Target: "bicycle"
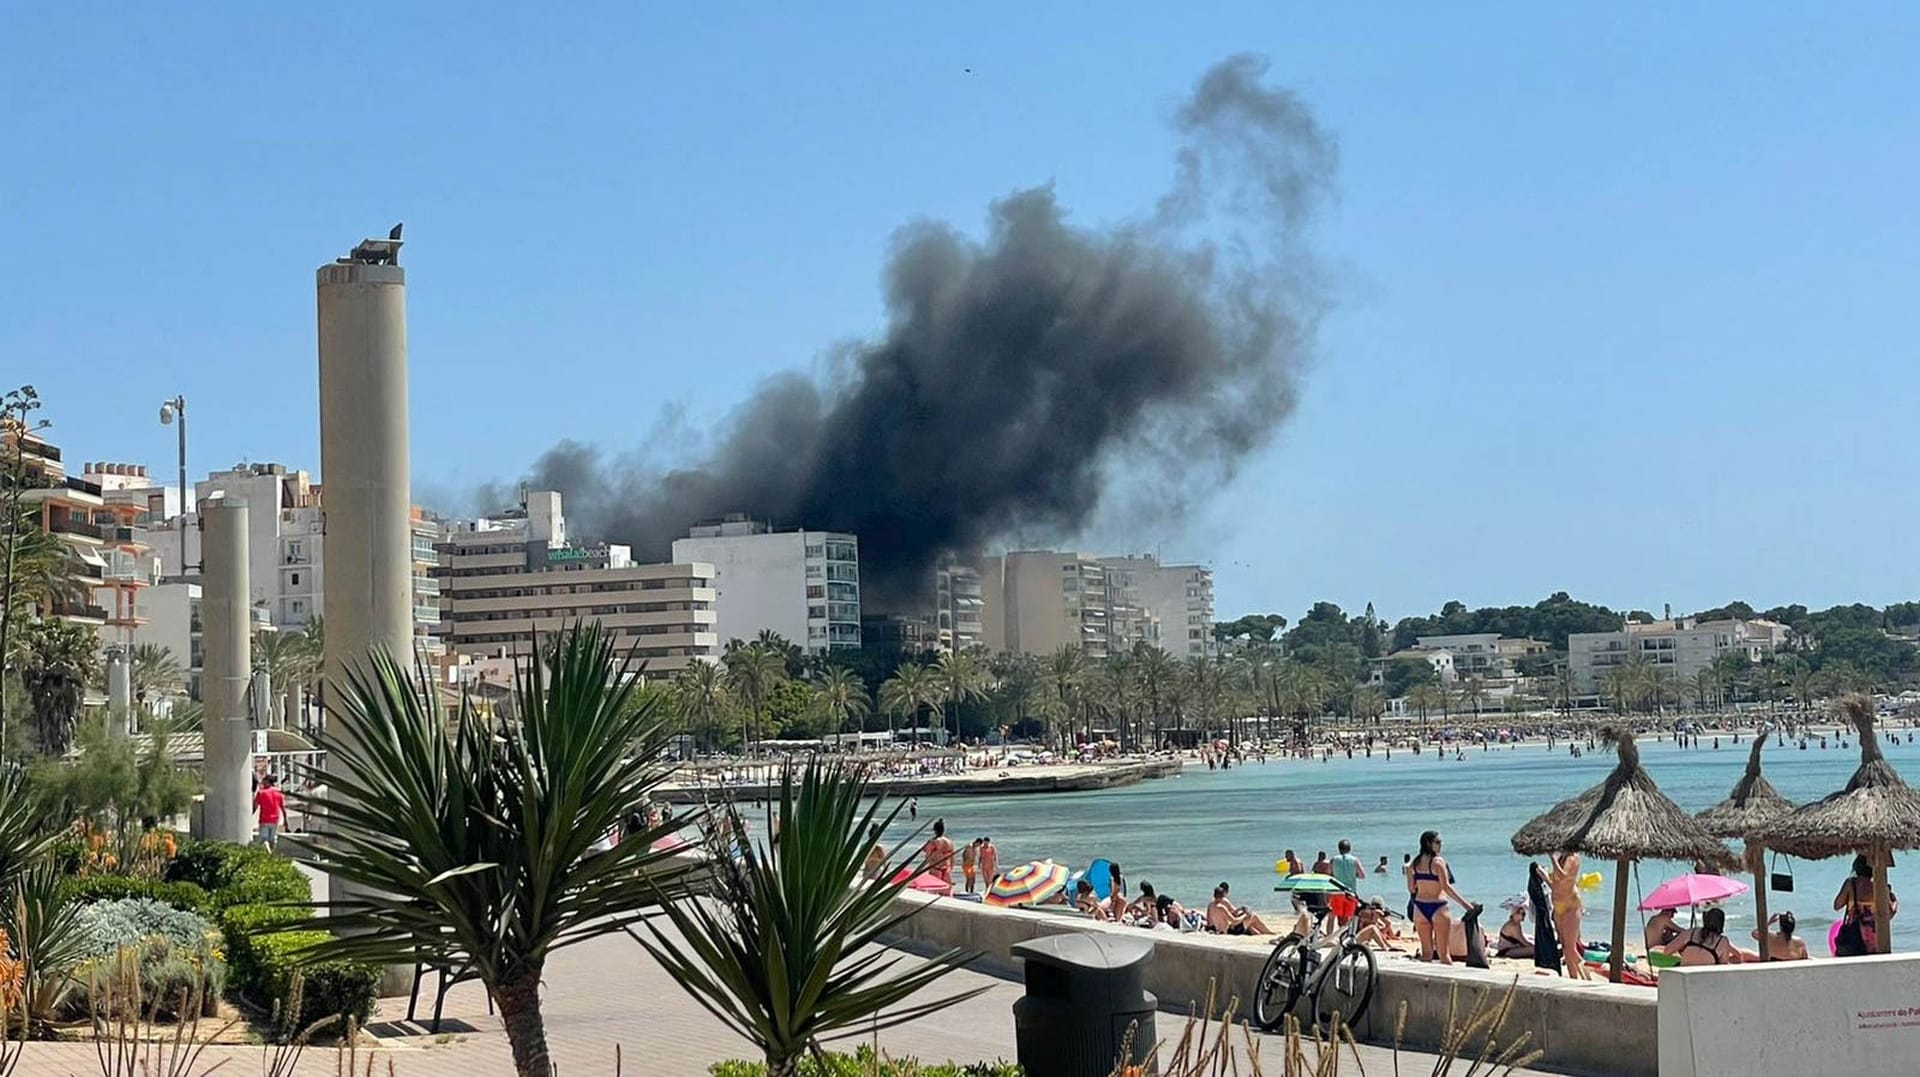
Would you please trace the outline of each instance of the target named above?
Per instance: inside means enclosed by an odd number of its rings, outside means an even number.
[[[1320,953],[1325,914],[1318,918],[1305,938],[1291,933],[1276,943],[1259,976],[1254,993],[1254,1019],[1264,1030],[1277,1030],[1303,997],[1311,998],[1310,1010],[1315,1027],[1354,1026],[1364,1015],[1374,994],[1377,966],[1373,951],[1358,941],[1359,918],[1356,910],[1346,920],[1329,954]]]

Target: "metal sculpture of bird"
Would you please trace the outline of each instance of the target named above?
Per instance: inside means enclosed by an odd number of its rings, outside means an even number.
[[[388,239],[392,241],[400,241],[402,236],[403,223],[396,223],[390,231]]]

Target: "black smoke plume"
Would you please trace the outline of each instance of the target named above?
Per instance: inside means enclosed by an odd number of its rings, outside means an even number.
[[[1304,230],[1331,190],[1335,144],[1293,93],[1263,85],[1264,60],[1237,55],[1208,70],[1173,118],[1181,140],[1172,188],[1144,218],[1102,231],[1073,227],[1048,187],[1017,192],[991,206],[985,240],[975,241],[940,223],[915,223],[900,231],[884,276],[889,322],[881,337],[840,350],[822,380],[788,372],[764,383],[714,434],[712,451],[694,466],[660,467],[645,449],[609,462],[595,447],[563,441],[541,457],[526,480],[532,488],[561,490],[575,531],[632,545],[637,558],[662,559],[692,523],[735,511],[785,525],[853,532],[859,537],[869,606],[905,601],[930,587],[927,570],[942,553],[974,551],[1009,536],[1067,538],[1084,528],[1115,489],[1147,487],[1162,505],[1178,505],[1178,491],[1215,488],[1288,417],[1325,297]]]

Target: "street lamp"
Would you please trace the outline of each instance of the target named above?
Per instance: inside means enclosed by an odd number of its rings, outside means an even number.
[[[181,579],[187,577],[186,515],[188,506],[187,487],[187,449],[186,404],[183,394],[160,404],[159,418],[162,425],[172,425],[178,418],[178,478],[179,492],[178,533]]]

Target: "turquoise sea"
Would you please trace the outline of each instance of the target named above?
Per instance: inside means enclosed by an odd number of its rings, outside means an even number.
[[[919,804],[919,823],[943,816],[956,844],[991,834],[1003,867],[1045,857],[1079,867],[1102,855],[1121,864],[1130,886],[1146,880],[1185,903],[1203,905],[1217,881],[1229,881],[1235,899],[1256,909],[1284,908],[1272,864],[1290,846],[1310,865],[1315,853],[1346,837],[1369,870],[1387,855],[1392,874],[1362,880],[1363,895],[1381,894],[1394,909],[1405,905],[1400,856],[1416,851],[1421,830],[1439,830],[1463,896],[1488,904],[1488,922],[1498,922],[1497,902],[1525,891],[1526,861],[1510,851],[1509,836],[1534,815],[1603,779],[1616,757],[1602,747],[1573,759],[1562,742],[1550,750],[1541,742],[1466,751],[1464,763],[1429,751],[1315,761],[1275,760],[1211,772],[1190,759],[1181,777],[1086,793],[992,797],[924,797]],[[1692,812],[1724,799],[1744,768],[1750,739],[1723,736],[1716,751],[1711,737],[1688,749],[1648,738],[1640,742],[1643,764],[1664,792]],[[1793,742],[1765,749],[1763,771],[1782,794],[1798,804],[1841,788],[1858,764],[1857,745],[1819,749],[1815,740],[1804,752]],[[1780,860],[1796,879],[1793,893],[1769,893],[1769,912],[1791,909],[1814,950],[1823,954],[1832,903],[1851,861],[1790,861]],[[1612,898],[1612,864],[1588,863],[1607,876],[1600,891],[1587,894],[1587,936],[1605,939]],[[1898,745],[1885,744],[1889,759],[1909,780],[1920,780],[1920,745],[1907,743],[1904,731]],[[1630,905],[1686,864],[1642,862]],[[1730,933],[1744,939],[1754,917],[1749,894],[1726,903]],[[1895,918],[1895,947],[1920,948],[1920,912]],[[1909,854],[1897,854],[1892,883],[1899,894]],[[1637,935],[1638,911],[1630,914],[1630,935]]]

